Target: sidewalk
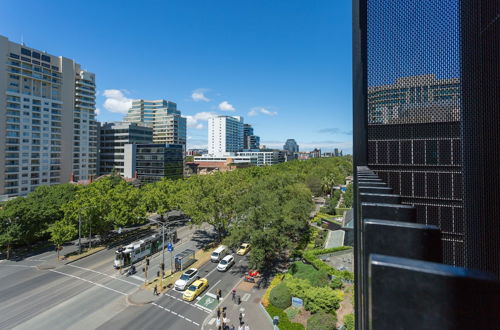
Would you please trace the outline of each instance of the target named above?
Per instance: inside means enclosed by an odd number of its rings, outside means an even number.
[[[239,323],[239,314],[242,313],[243,317],[242,321],[244,322],[243,328],[244,330],[246,325],[251,330],[273,330],[272,320],[260,303],[262,295],[265,293],[266,289],[258,289],[254,288],[254,284],[242,281],[236,288],[236,294],[241,297],[241,304],[239,305],[235,302],[232,301],[232,296],[231,291],[227,294],[219,305],[220,308],[226,307],[226,317],[228,320],[228,325],[238,329]],[[217,309],[205,320],[205,322],[201,328],[205,330],[217,330],[216,322],[217,314]]]

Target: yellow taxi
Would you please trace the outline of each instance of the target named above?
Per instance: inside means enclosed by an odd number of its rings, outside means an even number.
[[[237,251],[237,254],[242,256],[246,254],[250,249],[250,244],[246,243],[242,243]]]
[[[208,286],[208,280],[205,278],[201,278],[194,281],[183,294],[183,299],[187,301],[192,301],[202,293]]]

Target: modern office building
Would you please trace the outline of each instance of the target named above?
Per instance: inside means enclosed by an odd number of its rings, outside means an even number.
[[[127,122],[140,123],[153,128],[153,142],[161,144],[177,144],[186,145],[186,118],[181,116],[181,112],[177,108],[176,103],[165,100],[146,100],[141,99],[132,101],[132,105],[123,121]]]
[[[6,37],[0,36],[0,194],[4,198],[25,195],[40,185],[50,185],[68,182],[72,176],[75,181],[85,181],[96,174],[97,152],[97,128],[95,118],[95,75],[82,69],[80,64],[61,56],[57,56],[9,41]]]
[[[243,118],[238,116],[224,116],[215,116],[208,119],[208,154],[214,156],[222,156],[229,153],[234,153],[242,150],[244,146],[244,133]]]
[[[299,152],[299,146],[294,139],[287,139],[286,143],[284,144],[283,149],[288,153],[292,154],[298,152]]]
[[[125,175],[124,168],[124,157],[125,153],[124,149],[126,144],[153,144],[153,128],[134,123],[120,122],[113,122],[111,123],[102,123],[100,126],[99,143],[99,175],[111,174],[114,171],[123,176]]]
[[[184,169],[184,146],[179,144],[126,144],[124,148],[124,174],[125,178],[135,178],[141,181],[141,183],[148,183],[158,181],[164,178],[175,179],[179,179],[183,177]]]
[[[254,149],[259,149],[260,145],[260,137],[255,135],[254,136],[254,131],[253,127],[249,124],[244,124],[244,145],[243,149],[251,150]]]

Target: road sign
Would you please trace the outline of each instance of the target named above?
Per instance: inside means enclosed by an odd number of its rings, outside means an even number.
[[[297,307],[299,308],[303,306],[303,300],[297,297],[292,297],[292,305],[293,307]]]
[[[174,248],[172,243],[168,243],[167,248],[168,251],[171,252],[175,249]]]

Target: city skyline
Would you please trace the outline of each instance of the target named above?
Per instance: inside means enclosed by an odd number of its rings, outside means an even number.
[[[350,153],[352,144],[351,121],[351,91],[350,46],[351,42],[350,5],[334,5],[324,1],[313,4],[291,3],[286,6],[261,2],[246,4],[223,3],[215,4],[200,3],[195,7],[180,3],[164,5],[156,3],[144,8],[133,4],[122,9],[113,3],[99,3],[100,10],[88,14],[93,23],[88,32],[74,39],[77,27],[71,23],[71,13],[80,9],[85,13],[92,3],[70,5],[60,2],[55,7],[61,19],[56,22],[47,22],[41,27],[28,19],[22,22],[15,21],[10,13],[17,12],[21,5],[7,0],[0,16],[0,27],[3,35],[16,42],[24,41],[27,46],[70,57],[86,65],[85,69],[96,73],[98,122],[122,121],[132,99],[167,99],[176,102],[188,120],[187,148],[207,148],[207,120],[211,113],[243,116],[258,130],[262,145],[279,149],[288,138],[295,138],[304,151],[318,147],[325,151],[340,148]],[[145,15],[146,10],[150,19],[141,26],[122,24],[137,15]],[[25,17],[34,17],[41,8],[41,4],[34,3],[23,10]],[[48,31],[65,26],[55,39]],[[163,12],[169,12],[168,20],[160,19]],[[295,18],[299,13],[303,19],[299,24]],[[313,110],[317,116],[303,116]],[[335,118],[334,124],[328,123],[327,118]],[[105,35],[99,34],[102,28],[109,32]],[[107,13],[111,11],[115,14],[111,17]]]

